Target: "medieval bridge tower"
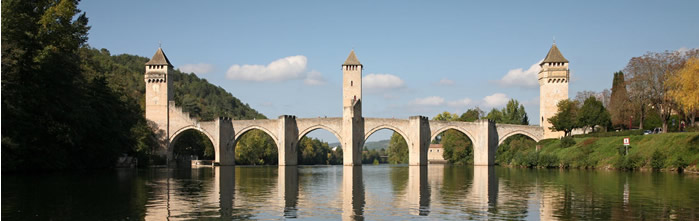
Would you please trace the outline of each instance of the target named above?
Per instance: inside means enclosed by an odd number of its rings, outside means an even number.
[[[538,75],[538,80],[540,87],[540,114],[541,126],[544,130],[544,138],[558,138],[564,135],[562,131],[554,132],[549,128],[553,125],[547,121],[558,112],[557,105],[559,101],[568,99],[569,70],[568,61],[560,52],[555,43],[554,43],[545,58],[540,64],[541,69]]]

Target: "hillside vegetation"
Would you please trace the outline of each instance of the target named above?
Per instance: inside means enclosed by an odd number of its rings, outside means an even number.
[[[519,149],[509,161],[499,163],[507,165],[531,167],[592,168],[602,168],[632,170],[641,169],[672,170],[681,170],[697,172],[697,164],[699,160],[699,132],[686,132],[684,133],[668,133],[645,135],[635,135],[595,137],[591,136],[579,138],[570,138],[576,143],[572,144],[565,139],[550,139],[539,142],[541,149],[538,153],[533,146]],[[624,137],[629,137],[631,143],[627,154],[622,142]],[[573,146],[566,147],[566,143]]]

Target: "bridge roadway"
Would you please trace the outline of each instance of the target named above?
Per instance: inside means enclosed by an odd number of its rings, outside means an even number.
[[[297,165],[297,145],[300,139],[313,130],[324,129],[335,135],[340,142],[345,141],[342,136],[349,133],[342,133],[343,118],[299,118],[289,115],[283,115],[275,119],[251,120],[232,120],[228,118],[219,118],[213,121],[199,122],[173,103],[169,102],[169,132],[168,146],[174,145],[182,131],[193,129],[200,131],[210,139],[215,148],[215,162],[220,165],[234,165],[235,147],[236,142],[242,135],[251,130],[258,129],[269,135],[274,141],[278,149],[278,165]],[[474,122],[444,121],[432,121],[423,116],[414,116],[407,119],[379,118],[361,118],[358,124],[363,126],[363,135],[359,141],[359,147],[363,147],[364,141],[375,132],[382,129],[390,129],[402,135],[409,147],[409,165],[427,165],[427,153],[430,141],[439,134],[449,129],[454,129],[468,136],[474,145],[474,165],[493,165],[497,147],[507,138],[516,134],[521,134],[538,141],[544,137],[544,129],[538,126],[499,124],[489,120],[478,120]],[[357,165],[361,160],[361,148],[355,148],[349,152],[343,147],[344,152],[343,160],[346,165]],[[168,147],[169,152],[174,148]],[[341,144],[345,147],[351,145]]]

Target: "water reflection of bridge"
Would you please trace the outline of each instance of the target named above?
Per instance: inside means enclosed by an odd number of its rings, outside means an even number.
[[[328,181],[332,182],[333,177],[342,176],[337,196],[319,196],[317,192],[310,188],[309,180],[300,181],[298,166],[281,166],[277,168],[276,182],[260,183],[257,191],[243,190],[251,183],[240,183],[242,177],[248,177],[252,173],[236,171],[236,167],[224,166],[213,168],[213,173],[201,174],[204,170],[192,169],[190,174],[180,174],[180,180],[174,179],[172,170],[157,180],[166,185],[153,185],[154,199],[163,199],[154,205],[147,207],[146,220],[163,220],[171,218],[196,217],[249,218],[277,218],[282,216],[288,218],[317,217],[319,211],[331,211],[319,218],[336,219],[340,216],[344,219],[352,220],[363,219],[366,215],[375,213],[376,207],[400,208],[408,213],[401,216],[425,216],[435,212],[439,214],[445,208],[457,208],[462,211],[463,218],[476,219],[525,217],[530,203],[521,199],[540,200],[541,218],[551,215],[550,208],[553,203],[551,198],[536,196],[540,194],[533,186],[523,187],[509,180],[503,181],[499,180],[494,167],[474,167],[467,170],[456,170],[452,167],[442,165],[414,166],[398,168],[402,174],[407,171],[407,177],[401,174],[399,182],[407,181],[388,206],[385,201],[378,201],[370,185],[364,177],[362,167],[344,166],[341,170],[342,174],[332,175]],[[187,175],[196,180],[202,176],[213,176],[200,183],[204,196],[194,197],[181,184]],[[244,208],[252,201],[266,205],[262,213]],[[453,178],[445,179],[444,173],[465,172],[463,178]],[[521,210],[503,212],[505,207],[510,208],[513,204],[520,204]],[[260,192],[270,194],[267,198],[258,196]],[[305,178],[316,179],[313,175],[304,174]],[[333,211],[341,208],[341,214]],[[341,198],[341,206],[338,202],[337,198]],[[339,167],[328,167],[335,170]],[[210,210],[204,213],[200,210]]]

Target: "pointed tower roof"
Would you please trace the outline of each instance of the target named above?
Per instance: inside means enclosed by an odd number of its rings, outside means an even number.
[[[544,60],[540,63],[540,65],[546,63],[561,62],[568,63],[568,60],[565,58],[563,56],[557,47],[555,43],[554,43],[550,49],[547,55]]]
[[[146,63],[146,65],[165,65],[172,66],[162,49],[163,48],[158,48],[158,49],[151,59],[151,60]]]
[[[352,50],[343,65],[361,65],[361,64],[357,58],[354,52],[354,50]]]

